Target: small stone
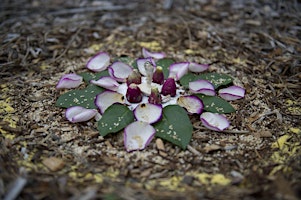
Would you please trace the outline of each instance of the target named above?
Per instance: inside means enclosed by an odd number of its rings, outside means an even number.
[[[52,171],[57,171],[63,168],[64,166],[64,161],[62,159],[54,157],[49,157],[51,158],[45,158],[42,162],[46,167]]]

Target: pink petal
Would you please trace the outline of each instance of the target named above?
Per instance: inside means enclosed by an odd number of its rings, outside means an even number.
[[[93,72],[98,72],[106,70],[109,65],[110,61],[110,57],[107,53],[103,52],[99,52],[99,53],[92,57],[87,63],[86,67],[90,70],[95,71]]]
[[[189,62],[182,62],[178,63],[175,63],[171,65],[170,64],[169,71],[169,77],[174,77],[176,81],[177,81],[182,78],[186,73],[187,75],[189,64]]]
[[[74,88],[78,87],[81,83],[83,79],[82,76],[80,76],[76,74],[66,74],[62,76],[58,83],[56,87],[56,89],[69,88]]]
[[[191,91],[191,92],[195,93],[199,93],[204,94],[210,96],[214,96],[215,94],[215,90],[213,84],[206,80],[198,80],[190,82],[189,83],[189,88]]]
[[[126,82],[126,80],[131,73],[132,73],[133,69],[133,68],[126,64],[119,61],[118,61],[114,63],[108,68],[108,71],[111,77],[112,77],[116,80],[120,82]]]
[[[139,104],[134,110],[134,112],[135,118],[139,121],[148,122],[146,123],[152,124],[156,122],[161,119],[162,115],[162,107],[161,105],[157,105],[148,103],[141,103],[143,104]]]
[[[203,104],[202,100],[195,96],[180,96],[177,100],[178,105],[185,108],[186,109],[188,113],[193,114],[200,114],[203,110],[204,105]]]
[[[155,132],[155,128],[146,122],[136,121],[127,126],[124,130],[124,143],[125,147],[128,152],[136,150],[142,150],[150,143],[154,136],[156,131]]]
[[[111,91],[105,91],[97,95],[95,100],[95,104],[99,109],[101,113],[102,115],[108,107],[115,103],[125,103],[125,99],[123,95],[117,92]]]
[[[66,118],[71,122],[74,123],[78,122],[82,122],[90,120],[92,118],[98,113],[96,109],[87,109],[83,107],[79,106],[74,106],[69,108],[68,108],[65,113]]]
[[[223,99],[231,101],[229,100],[235,100],[243,98],[245,95],[245,89],[241,87],[237,86],[230,86],[230,87],[222,89],[219,90],[219,94]]]
[[[209,65],[207,64],[199,64],[194,62],[190,62],[189,65],[188,69],[190,69],[188,70],[195,73],[199,73],[204,71],[208,69],[209,67]]]
[[[146,63],[147,61],[151,63],[154,67],[154,71],[155,71],[155,67],[156,65],[153,59],[149,57],[150,58],[141,58],[136,60],[139,72],[144,76],[147,76],[147,72],[144,65],[145,65],[145,61]]]
[[[101,77],[99,80],[95,81],[96,80],[91,80],[90,82],[95,85],[97,85],[106,89],[114,91],[117,91],[120,84],[114,79],[111,77]]]
[[[166,55],[165,53],[161,52],[151,52],[146,49],[147,48],[142,48],[142,54],[144,58],[153,57],[151,58],[157,59],[161,59],[165,57]]]
[[[222,131],[230,126],[229,121],[224,117],[225,116],[220,114],[208,112],[205,112],[201,114],[200,118],[202,122],[203,125],[209,129],[216,131]]]

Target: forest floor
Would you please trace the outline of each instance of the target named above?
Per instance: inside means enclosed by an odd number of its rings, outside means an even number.
[[[146,1],[99,1],[77,0],[73,1],[47,0],[43,1],[33,0],[3,0],[0,7],[0,132],[0,199],[181,199],[301,199],[301,95],[301,4],[297,1],[272,1],[258,0],[250,1],[230,0],[220,1],[216,0],[162,1],[156,0]],[[203,63],[210,63],[210,71],[227,74],[246,89],[246,97],[232,103],[237,112],[227,116],[231,119],[231,126],[227,131],[219,133],[207,130],[200,125],[199,121],[192,117],[194,130],[189,149],[183,150],[167,142],[163,143],[166,152],[161,152],[155,139],[145,150],[127,153],[118,134],[104,138],[99,135],[94,122],[71,124],[64,117],[64,109],[55,107],[56,98],[61,94],[55,87],[62,74],[85,71],[86,61],[97,52],[104,51],[113,56],[125,55],[135,58],[141,57],[142,46],[152,51],[162,51],[177,61],[193,61]]]

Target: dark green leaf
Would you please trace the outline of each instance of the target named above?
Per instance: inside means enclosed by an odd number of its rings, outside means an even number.
[[[227,113],[231,113],[235,111],[235,110],[231,104],[225,100],[217,96],[208,96],[201,94],[195,94],[195,96],[199,97],[203,102],[204,106],[204,110],[209,112],[223,114]]]
[[[162,59],[161,59],[156,62],[156,66],[160,66],[162,67],[165,79],[168,78],[169,72],[169,66],[175,62],[175,61],[169,58],[164,58]]]
[[[90,85],[87,86],[87,88],[80,90],[73,90],[65,93],[58,98],[56,102],[56,106],[59,107],[67,108],[73,106],[81,106],[87,108],[96,108],[94,101],[97,94],[101,93],[104,89],[95,85],[90,84]]]
[[[162,120],[155,124],[154,126],[156,130],[156,136],[168,141],[176,145],[177,145],[183,149],[187,149],[186,148],[189,143],[192,136],[193,127],[185,109],[177,105],[168,105],[170,106],[166,106],[163,110],[163,115]]]
[[[109,76],[109,74],[107,70],[104,71],[96,73],[90,72],[85,72],[78,74],[83,77],[83,78],[86,83],[90,83],[91,80],[97,80],[104,76]]]
[[[215,88],[216,89],[221,86],[223,85],[227,85],[233,82],[233,78],[225,74],[213,73],[196,74],[192,73],[189,73],[185,75],[180,79],[180,84],[186,88],[190,87],[189,86],[189,82],[195,81],[201,79],[210,81],[214,86]]]
[[[110,133],[115,133],[121,130],[127,126],[129,124],[134,121],[134,115],[132,111],[126,106],[121,104],[113,104],[105,111],[102,117],[98,123],[98,127],[99,133],[103,136],[105,136]]]

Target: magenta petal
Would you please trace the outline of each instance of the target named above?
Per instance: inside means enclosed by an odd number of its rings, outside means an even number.
[[[147,72],[145,68],[145,64],[147,61],[151,63],[154,68],[154,72],[155,71],[155,67],[156,65],[153,59],[149,57],[150,58],[141,58],[136,60],[136,61],[138,68],[139,72],[144,76],[147,76]]]
[[[147,48],[142,48],[142,54],[144,58],[146,58],[151,57],[155,59],[161,59],[165,57],[166,56],[165,53],[161,52],[151,52],[146,49]]]
[[[191,92],[195,93],[199,93],[204,94],[210,96],[214,96],[215,94],[215,90],[213,84],[206,80],[197,80],[195,81],[189,82],[189,88]]]
[[[134,110],[134,114],[137,121],[141,121],[146,122],[150,124],[152,124],[156,122],[161,119],[162,115],[162,105],[158,105],[147,103],[141,103],[143,104],[139,104]]]
[[[245,89],[241,87],[237,86],[230,86],[230,87],[222,89],[219,90],[219,94],[223,99],[231,101],[231,100],[235,100],[243,98],[245,95]]]
[[[131,103],[138,103],[142,101],[143,95],[139,87],[134,83],[132,83],[132,84],[128,86],[127,90],[126,95],[127,100]]]
[[[174,78],[167,78],[162,87],[161,94],[165,96],[170,95],[172,97],[176,96],[176,88],[177,90]]]
[[[110,61],[110,57],[107,53],[103,52],[101,52],[90,58],[90,59],[87,63],[86,67],[91,70],[95,72],[98,72],[106,70],[109,65]]]
[[[215,113],[207,112],[205,112],[201,114],[200,118],[202,122],[203,125],[209,129],[216,131],[222,131],[230,126],[229,122],[224,115],[219,114]]]
[[[120,84],[114,79],[111,77],[101,77],[99,80],[95,81],[96,80],[91,80],[90,82],[95,85],[97,85],[106,89],[114,91],[117,91]]]
[[[209,65],[207,64],[199,64],[194,62],[190,62],[189,65],[188,69],[190,69],[188,70],[195,73],[199,73],[204,71],[208,69],[209,67]]]
[[[128,152],[136,150],[142,150],[150,143],[154,136],[156,131],[155,132],[155,128],[146,122],[136,121],[127,126],[124,130],[124,143],[125,147]]]
[[[66,74],[62,76],[58,83],[56,87],[56,89],[71,88],[75,88],[79,86],[81,83],[83,79],[82,76],[80,76],[76,74]]]
[[[203,104],[202,100],[195,96],[180,96],[177,100],[178,105],[185,108],[186,109],[188,113],[193,114],[200,114],[203,110],[204,105]]]
[[[125,103],[125,100],[123,95],[117,92],[111,91],[105,91],[97,95],[95,100],[95,104],[99,109],[101,113],[102,115],[108,107],[115,103]]]
[[[97,113],[97,110],[95,109],[87,109],[83,107],[79,106],[75,106],[68,108],[65,113],[66,118],[71,122],[74,123],[78,122],[82,122],[87,121],[94,117]]]
[[[113,63],[108,69],[108,71],[111,77],[112,77],[116,80],[120,82],[126,82],[126,80],[131,73],[132,73],[133,69],[133,68],[126,64],[122,62],[116,61],[118,62]]]
[[[176,81],[177,81],[182,78],[186,73],[187,75],[188,70],[189,62],[181,62],[179,63],[175,63],[171,65],[170,64],[169,71],[169,77],[174,77]]]

